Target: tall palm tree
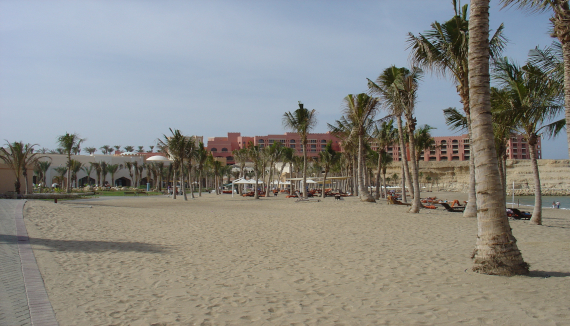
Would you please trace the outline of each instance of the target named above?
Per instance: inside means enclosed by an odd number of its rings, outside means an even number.
[[[109,171],[108,172],[107,165],[108,165],[105,161],[101,161],[100,163],[99,161],[99,165],[101,169],[101,171],[102,181],[101,186],[105,186],[106,180],[106,175],[107,175]]]
[[[537,67],[529,63],[521,67],[506,58],[496,61],[494,77],[505,90],[507,95],[505,106],[515,112],[517,129],[527,138],[535,186],[535,203],[530,224],[542,225],[542,206],[541,189],[536,150],[536,145],[543,129],[551,136],[558,134],[565,125],[564,118],[546,125],[545,122],[552,120],[563,111],[562,98],[560,90],[562,86]]]
[[[369,194],[364,178],[364,162],[365,156],[364,143],[369,131],[369,129],[372,125],[372,121],[379,107],[379,99],[370,96],[364,93],[361,93],[356,95],[350,94],[344,98],[344,113],[347,119],[351,121],[353,128],[351,132],[356,135],[358,143],[358,156],[357,154],[358,166],[357,171],[358,175],[359,193],[362,202],[375,202],[375,198]]]
[[[293,148],[288,147],[284,147],[281,155],[280,159],[282,163],[279,173],[279,180],[282,175],[286,165],[289,164],[290,166],[290,177],[292,177],[292,172],[291,165],[294,160],[296,150]],[[278,189],[279,187],[279,182],[278,184]],[[289,189],[292,190],[292,188]]]
[[[408,46],[411,50],[410,57],[412,64],[427,70],[444,75],[450,75],[457,88],[467,119],[467,127],[470,139],[472,139],[470,123],[469,94],[468,71],[469,73],[468,57],[469,23],[467,15],[468,9],[468,4],[461,7],[457,1],[453,0],[454,16],[449,20],[443,23],[435,22],[431,24],[431,29],[417,36],[409,32],[408,41]],[[470,154],[470,178],[468,204],[464,212],[464,217],[476,217],[477,210],[476,203],[474,163],[474,156]],[[501,24],[490,40],[490,53],[492,57],[497,57],[507,44],[502,32],[505,27]]]
[[[170,127],[171,134],[173,135],[169,136],[163,135],[163,139],[158,140],[161,145],[165,148],[168,154],[173,161],[172,165],[175,167],[173,175],[173,185],[174,189],[173,194],[173,199],[176,199],[176,185],[177,181],[176,176],[176,170],[179,169],[180,171],[180,176],[182,191],[184,194],[184,199],[187,200],[184,183],[184,168],[186,139],[178,129],[172,130]],[[139,149],[143,146],[139,146]]]
[[[232,151],[232,155],[239,166],[240,171],[239,176],[241,178],[245,177],[244,176],[244,171],[246,162],[248,158],[247,149],[243,148],[244,149],[237,149]],[[241,196],[242,193],[242,189],[241,185],[238,185],[238,191]]]
[[[269,165],[269,172],[268,185],[265,197],[269,197],[270,191],[270,187],[272,184],[272,180],[274,172],[274,165],[281,156],[284,148],[282,143],[280,142],[275,142],[270,146],[266,147],[266,152]]]
[[[184,157],[187,161],[186,166],[188,170],[188,176],[190,177],[192,174],[192,169],[193,165],[192,161],[193,159],[196,155],[197,146],[195,137],[191,136],[189,137],[185,137],[184,143],[183,146],[183,155]],[[191,197],[194,198],[193,190],[191,181],[190,180]],[[187,200],[187,195],[185,190],[184,193],[185,200]]]
[[[124,146],[124,150],[127,152],[133,152],[134,150],[134,146]]]
[[[474,263],[473,270],[480,273],[500,275],[509,275],[528,274],[528,265],[524,261],[516,244],[516,240],[512,234],[506,214],[506,207],[503,198],[501,184],[495,181],[500,177],[497,163],[491,115],[489,62],[489,0],[471,0],[469,31],[469,91],[473,144],[473,149],[477,154],[475,161],[477,204],[478,235],[475,249],[472,256]]]
[[[144,151],[144,146],[138,146],[137,154],[138,153],[143,153]]]
[[[387,183],[389,178],[386,177],[387,169],[389,165],[393,162],[393,159],[391,155],[390,155],[386,152],[382,152],[381,154],[380,152],[380,157],[382,169],[383,179],[384,196],[385,198],[387,197],[387,193],[386,184]]]
[[[396,119],[399,137],[400,157],[402,164],[403,173],[402,184],[402,200],[407,202],[406,191],[406,182],[408,189],[413,192],[412,181],[409,170],[403,125],[402,116],[404,109],[400,100],[400,91],[403,78],[403,75],[410,71],[405,68],[398,68],[393,65],[383,71],[381,75],[374,82],[368,79],[368,86],[371,93],[380,95],[384,101],[383,100],[383,105],[390,113],[392,117]]]
[[[0,148],[0,159],[10,166],[11,170],[14,172],[16,180],[14,184],[16,193],[19,195],[21,191],[20,175],[24,175],[25,185],[25,194],[28,194],[28,185],[27,170],[33,167],[39,159],[45,157],[40,155],[40,153],[34,153],[34,148],[38,144],[24,144],[22,141],[10,143],[6,141],[7,148]]]
[[[261,168],[263,162],[263,158],[262,149],[259,148],[259,146],[254,145],[253,142],[249,142],[246,148],[247,148],[248,157],[253,163],[253,168],[255,175],[255,190],[254,188],[255,193],[254,198],[259,200],[259,193],[258,189],[259,185],[258,184],[260,168]]]
[[[112,186],[116,186],[115,181],[115,177],[114,177],[116,172],[121,169],[120,165],[118,164],[108,164],[106,168],[108,173],[112,174],[111,175],[111,184]]]
[[[71,192],[70,184],[71,180],[71,155],[74,148],[79,148],[80,144],[86,139],[81,139],[76,133],[72,134],[66,133],[65,135],[59,136],[57,140],[60,147],[64,149],[65,153],[67,156],[67,165],[68,169],[67,184],[66,188],[68,193]]]
[[[430,130],[437,129],[426,124],[416,129],[415,134],[415,139],[416,151],[417,155],[416,160],[419,165],[420,156],[423,150],[425,156],[428,151],[434,150],[436,145],[434,139],[431,135]]]
[[[77,174],[81,169],[83,166],[84,165],[80,162],[76,160],[72,159],[69,164],[69,168],[71,171],[72,172],[71,175],[72,180],[74,180],[76,188],[78,185]]]
[[[353,168],[357,166],[358,158],[358,138],[357,133],[353,133],[354,127],[353,122],[348,119],[343,115],[340,119],[335,121],[335,125],[327,124],[330,131],[333,134],[341,140],[343,155],[347,162],[347,175],[349,175],[348,171],[352,171],[351,176],[351,181],[350,185],[351,189],[351,193],[358,195],[358,180],[356,168]]]
[[[568,145],[570,150],[570,23],[570,8],[568,0],[501,0],[505,7],[511,5],[536,11],[542,12],[551,10],[553,15],[550,19],[553,26],[551,36],[557,38],[561,44],[564,64],[564,96],[565,114]]]
[[[112,146],[114,147],[116,151],[120,151],[121,147],[120,145],[116,145]]]
[[[378,185],[381,172],[381,169],[385,166],[382,164],[386,161],[384,153],[387,155],[386,148],[395,144],[398,138],[397,129],[394,128],[393,123],[393,119],[386,121],[381,121],[380,127],[376,126],[373,135],[374,139],[378,146],[378,159],[376,180],[376,184]],[[376,199],[379,199],[380,197],[379,189],[377,189],[376,194]]]
[[[299,102],[299,108],[292,112],[286,112],[283,117],[283,123],[285,127],[298,133],[299,137],[300,137],[303,154],[303,188],[303,196],[306,200],[308,198],[307,185],[306,181],[307,155],[308,133],[315,127],[317,122],[315,109],[309,110],[305,108],[303,103]]]
[[[90,162],[90,165],[94,168],[96,172],[97,184],[100,188],[101,186],[101,173],[102,171],[101,164],[97,162]]]
[[[340,153],[336,152],[332,147],[332,141],[329,141],[326,145],[323,151],[319,152],[319,161],[323,171],[324,169],[324,175],[322,189],[321,198],[325,198],[326,181],[328,174],[333,166],[339,162],[340,158]]]
[[[154,145],[150,145],[149,148],[150,149],[149,152],[152,153],[155,146]]]
[[[198,188],[199,186],[198,196],[201,197],[202,189],[202,177],[205,163],[206,163],[208,155],[208,152],[205,147],[203,143],[204,142],[199,142],[196,151],[195,157],[197,165],[198,175]]]

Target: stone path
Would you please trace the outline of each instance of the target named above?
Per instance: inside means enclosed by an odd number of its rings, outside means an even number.
[[[0,325],[14,326],[19,325],[49,326],[58,325],[51,305],[29,241],[23,218],[24,200],[0,200]]]

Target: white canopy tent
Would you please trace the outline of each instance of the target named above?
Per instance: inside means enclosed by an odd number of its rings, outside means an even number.
[[[246,184],[255,185],[256,183],[254,179],[249,179],[249,180],[242,178],[240,178],[233,181],[232,182],[232,197],[234,197],[234,185],[237,184]],[[258,184],[263,184],[265,183],[261,180],[258,180]]]
[[[160,155],[154,155],[156,156],[152,156],[146,159],[146,161],[155,162],[169,162],[167,163],[173,162],[170,159],[164,156]]]

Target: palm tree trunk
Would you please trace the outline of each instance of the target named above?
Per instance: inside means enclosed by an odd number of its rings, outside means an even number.
[[[399,138],[400,153],[401,153],[400,157],[402,164],[403,173],[402,174],[402,201],[407,203],[406,184],[408,182],[408,188],[413,191],[410,179],[408,164],[407,159],[406,148],[404,138],[402,119],[401,115],[397,115],[397,123]]]
[[[528,274],[528,265],[524,261],[516,244],[516,240],[512,234],[506,214],[506,209],[502,194],[502,188],[497,181],[499,175],[493,133],[491,115],[489,61],[489,0],[471,0],[469,30],[469,66],[470,104],[472,123],[473,145],[473,152],[477,154],[475,161],[478,219],[478,235],[475,249],[472,256],[474,263],[473,270],[481,273],[497,275],[511,275]]]
[[[471,128],[470,115],[467,111],[466,113],[468,125],[468,130],[470,142],[470,147],[469,170],[470,174],[469,176],[469,180],[468,199],[466,207],[463,214],[463,217],[477,217],[476,193],[475,184],[476,186],[475,170],[474,155],[471,143],[473,138]]]
[[[410,128],[408,132],[410,153],[412,158],[410,162],[412,166],[413,191],[413,198],[412,205],[409,211],[411,213],[419,213],[420,208],[421,206],[420,195],[419,180],[419,176],[418,165],[416,164],[415,142],[414,130]],[[412,117],[409,121],[413,120]]]
[[[176,199],[177,193],[177,184],[176,173],[176,169],[173,169],[173,199]]]
[[[303,194],[303,198],[306,199],[308,198],[308,189],[306,181],[307,161],[307,155],[306,148],[307,144],[303,144],[303,159],[304,163],[303,168],[303,188],[302,190]]]
[[[380,180],[381,182],[381,154],[379,157],[376,175],[376,182],[375,180],[376,188],[375,198],[376,200],[380,199],[381,195],[380,194],[382,188],[381,187]]]
[[[541,187],[540,182],[539,171],[536,156],[536,151],[535,142],[531,141],[533,136],[526,138],[529,139],[529,151],[531,160],[531,164],[533,172],[534,182],[534,196],[535,200],[534,207],[530,224],[542,225],[542,206]]]
[[[362,135],[359,135],[358,143],[358,179],[359,193],[361,201],[366,202],[375,202],[374,198],[370,194],[366,186],[365,179],[364,181],[365,175],[364,166],[363,139]]]
[[[180,179],[183,196],[184,200],[186,201],[188,200],[186,192],[185,182],[184,177],[184,166],[183,162],[181,162],[180,167]]]
[[[565,114],[567,137],[569,152],[570,156],[570,42],[562,42],[563,59],[564,65],[564,90]]]
[[[198,196],[201,197],[202,189],[202,181],[201,183],[202,177],[202,169],[199,170],[198,179],[199,177],[198,182],[199,193]]]

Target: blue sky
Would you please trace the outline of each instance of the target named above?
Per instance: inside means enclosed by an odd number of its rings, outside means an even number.
[[[374,79],[389,65],[408,66],[407,33],[424,32],[435,20],[442,22],[454,15],[451,1],[414,0],[398,1],[212,1],[0,1],[0,136],[2,140],[36,143],[42,147],[55,148],[57,136],[73,131],[88,139],[83,146],[127,145],[148,147],[171,128],[180,129],[183,133],[208,137],[225,136],[227,132],[239,132],[248,136],[285,132],[282,123],[283,112],[296,110],[298,100],[318,112],[318,124],[314,132],[326,132],[328,123],[340,118],[343,98],[348,94],[366,92],[366,78]],[[501,9],[498,1],[491,1],[491,28],[505,22],[505,34],[510,42],[504,54],[522,63],[531,47],[550,45],[548,14],[530,14],[514,9]],[[417,112],[418,123],[435,126],[434,136],[453,134],[445,126],[442,110],[448,107],[462,107],[451,80],[427,74],[421,84]],[[565,135],[555,140],[544,140],[543,158],[568,159]]]

